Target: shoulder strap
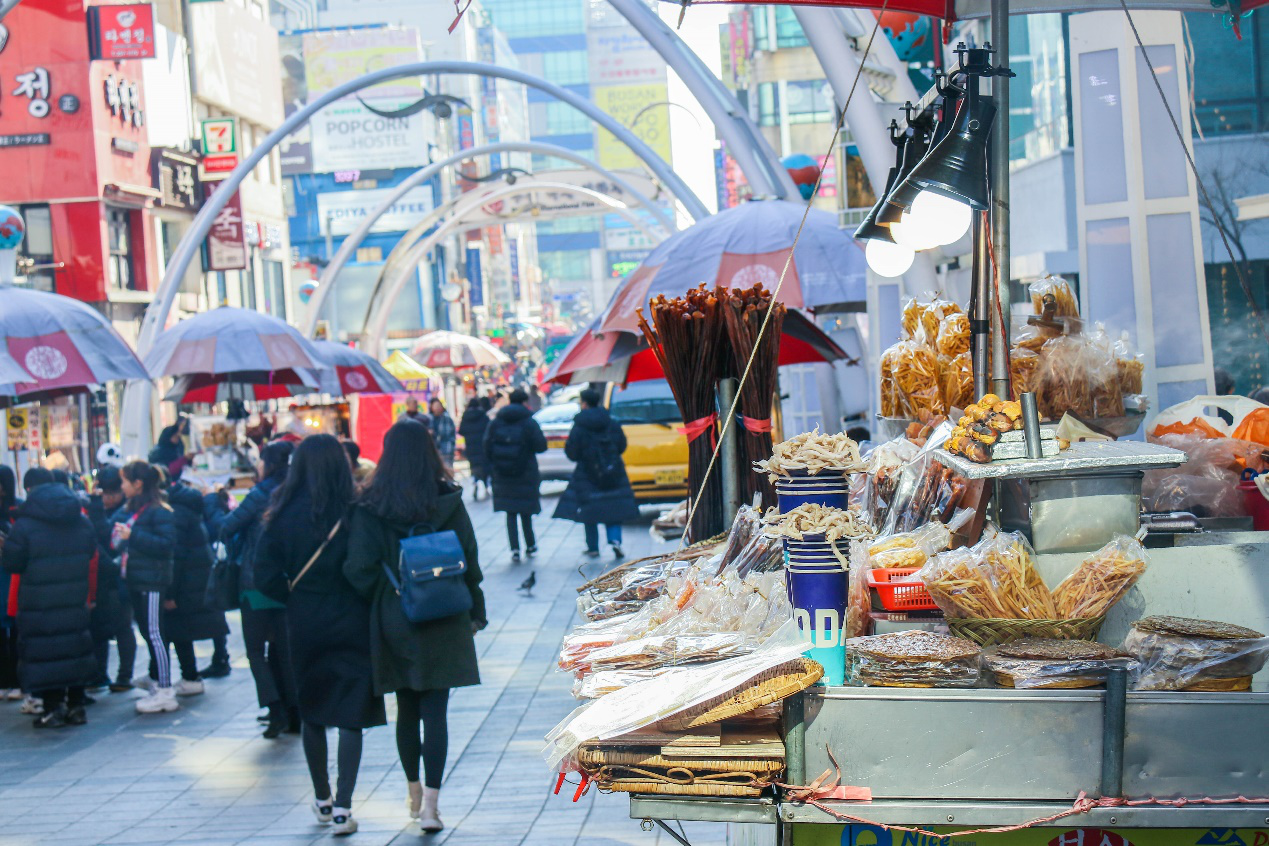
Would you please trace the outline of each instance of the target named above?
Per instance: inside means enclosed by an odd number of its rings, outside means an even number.
[[[327,536],[302,569],[297,575],[289,584],[289,590],[294,591],[295,587],[307,572],[315,563],[322,554],[338,532],[342,526],[343,518],[340,518],[334,525]]]

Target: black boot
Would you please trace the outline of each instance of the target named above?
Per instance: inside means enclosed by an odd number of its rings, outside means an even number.
[[[214,656],[208,667],[199,671],[199,675],[204,679],[211,678],[221,678],[229,676],[232,669],[229,662],[228,656]]]
[[[288,727],[288,721],[286,710],[279,701],[268,705],[268,721],[262,736],[267,739],[274,739],[280,736]]]
[[[302,723],[300,713],[298,707],[292,706],[287,709],[287,716],[288,714],[286,733],[293,734],[300,734],[302,729]]]

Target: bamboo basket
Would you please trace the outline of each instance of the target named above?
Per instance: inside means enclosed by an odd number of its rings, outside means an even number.
[[[771,668],[746,682],[744,686],[688,708],[659,722],[659,727],[666,731],[683,731],[732,718],[788,697],[816,683],[823,676],[823,667],[816,662],[803,657]]]
[[[607,783],[597,782],[598,788],[602,791],[635,793],[640,794],[725,797],[757,798],[761,796],[766,786],[751,786],[716,784],[703,785],[693,784],[689,785],[671,784],[649,781],[630,780]]]
[[[618,764],[609,764],[598,767],[583,766],[582,771],[594,781],[600,789],[626,792],[708,796],[756,796],[774,781],[780,770],[765,772],[756,767],[710,773],[698,773],[681,766],[661,767],[662,771]],[[725,763],[744,765],[751,762],[734,761]]]
[[[1013,642],[1025,638],[1045,638],[1067,640],[1095,640],[1105,619],[1104,615],[1099,617],[1064,620],[1011,619],[993,618],[946,618],[951,634],[973,641],[984,648]]]
[[[784,767],[784,761],[777,759],[731,758],[727,759],[711,759],[668,757],[658,754],[592,746],[580,748],[577,761],[585,768],[609,766],[624,766],[686,769],[720,773],[728,773],[740,770],[757,774],[780,772]]]

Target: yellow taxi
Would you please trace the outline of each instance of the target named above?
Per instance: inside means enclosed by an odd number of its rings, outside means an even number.
[[[678,501],[687,497],[688,448],[686,437],[678,430],[683,425],[678,407],[667,382],[663,380],[633,382],[624,388],[615,385],[608,393],[608,406],[612,418],[622,425],[628,444],[624,456],[628,476],[637,500],[648,503]]]

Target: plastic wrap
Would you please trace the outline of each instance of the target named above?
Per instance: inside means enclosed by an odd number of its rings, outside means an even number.
[[[1039,354],[1046,343],[1056,337],[1061,333],[1054,328],[1030,325],[1024,325],[1014,333],[1012,338],[1013,350],[1024,349],[1034,353]]]
[[[1123,394],[1120,387],[1118,360],[1114,350],[1114,344],[1103,325],[1097,324],[1093,333],[1087,340],[1087,354],[1090,367],[1088,377],[1092,383],[1092,393],[1094,416],[1100,418],[1119,417],[1124,415]]]
[[[964,316],[961,307],[956,303],[947,299],[935,298],[925,305],[921,313],[920,321],[921,331],[921,338],[929,347],[936,347],[939,340],[944,320],[956,315]],[[964,331],[965,349],[968,350],[969,332],[967,319],[964,323]]]
[[[982,669],[998,686],[1022,689],[1069,689],[1095,687],[1104,684],[1110,670],[1118,668],[1128,670],[1130,684],[1135,684],[1139,666],[1135,659],[1120,656],[1098,657],[1078,657],[1067,660],[1052,658],[1031,659],[998,655],[998,647],[990,647],[982,652]]]
[[[1043,278],[1030,284],[1029,289],[1034,313],[1038,315],[1043,314],[1043,297],[1047,294],[1052,294],[1055,300],[1056,308],[1055,317],[1079,318],[1079,310],[1077,301],[1069,283],[1063,277],[1048,275]]]
[[[948,551],[932,557],[918,573],[934,601],[949,618],[1059,619],[1053,597],[1033,565],[1034,553],[1025,537],[1016,533],[1001,533],[985,538],[973,547]]]
[[[907,339],[916,338],[920,333],[922,325],[922,316],[926,307],[914,298],[909,298],[904,305],[901,317],[902,338]]]
[[[1102,334],[1097,337],[1065,335],[1053,339],[1043,346],[1034,384],[1041,415],[1057,421],[1068,411],[1087,419],[1122,416],[1124,410],[1122,394],[1119,389],[1118,372],[1113,353]]]
[[[1102,616],[1130,590],[1147,568],[1148,557],[1144,548],[1135,538],[1117,534],[1112,540],[1095,552],[1087,556],[1052,592],[1059,619],[1076,619]]]
[[[844,638],[860,637],[868,634],[870,627],[871,597],[867,582],[867,574],[870,567],[867,551],[867,543],[861,540],[851,541],[847,607],[847,615],[844,631]]]
[[[706,634],[669,634],[648,636],[590,652],[590,669],[596,672],[607,670],[664,667],[673,665],[716,661],[751,652],[756,645],[751,637],[747,634],[718,632]]]
[[[1040,364],[1040,357],[1038,353],[1030,349],[1021,346],[1012,348],[1010,356],[1011,387],[1014,400],[1020,400],[1021,393],[1034,391]]]
[[[907,631],[896,633],[849,639],[845,641],[846,659],[845,677],[847,685],[916,688],[941,687],[974,687],[979,679],[979,649],[974,643],[962,639],[924,631]]]
[[[930,522],[912,531],[881,539],[868,546],[868,559],[870,568],[897,568],[906,567],[921,568],[931,556],[948,549],[951,545],[951,530],[945,525],[938,522]]]
[[[893,373],[898,394],[900,416],[912,419],[923,419],[922,415],[944,415],[946,411],[939,385],[939,370],[937,357],[929,346],[913,341],[899,342],[899,349],[893,367]]]
[[[943,520],[951,515],[958,504],[966,489],[964,480],[942,464],[934,459],[932,453],[944,445],[953,427],[945,421],[929,437],[926,443],[901,470],[898,484],[892,497],[879,536],[886,536],[910,531],[931,519]]]
[[[1150,440],[1155,443],[1186,452],[1188,459],[1181,467],[1147,471],[1143,477],[1142,498],[1144,509],[1151,512],[1190,511],[1200,518],[1243,516],[1247,514],[1245,500],[1238,488],[1240,472],[1246,468],[1261,471],[1266,469],[1261,457],[1264,448],[1258,444],[1233,438],[1206,438],[1196,434],[1167,434]]]
[[[900,416],[900,396],[895,376],[895,368],[898,361],[900,349],[899,343],[885,349],[879,361],[880,379],[880,411],[882,416],[891,418]]]
[[[1157,630],[1150,625],[1151,621],[1174,618],[1144,618],[1133,625],[1124,641],[1123,649],[1140,663],[1140,673],[1135,688],[1139,690],[1233,690],[1248,689],[1250,677],[1261,670],[1269,657],[1269,638],[1251,630],[1241,630],[1248,636],[1228,637],[1212,637]],[[1181,621],[1188,623],[1207,623],[1203,621]]]
[[[969,353],[971,337],[969,319],[964,313],[957,310],[943,318],[939,325],[936,344],[936,349],[940,356],[952,358]]]
[[[575,680],[572,689],[572,695],[578,699],[596,699],[640,682],[655,678],[667,672],[671,668],[662,668],[623,670],[610,670],[582,675]]]
[[[1143,392],[1144,357],[1133,348],[1129,334],[1125,329],[1114,345],[1114,353],[1116,362],[1118,383],[1122,394],[1127,395],[1139,394]]]
[[[940,374],[940,387],[948,413],[954,408],[963,410],[974,402],[974,386],[971,354],[965,351],[953,358],[939,358]]]

